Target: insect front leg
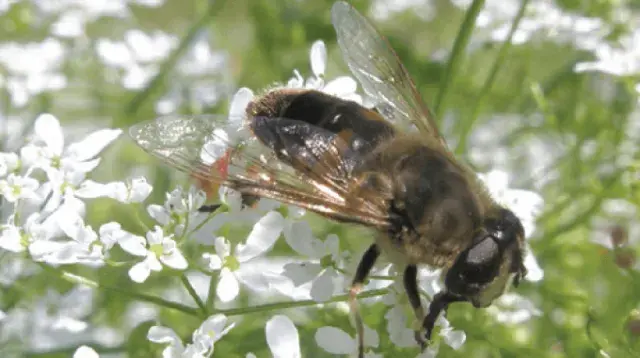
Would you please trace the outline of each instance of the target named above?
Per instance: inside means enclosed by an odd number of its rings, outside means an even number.
[[[404,270],[403,281],[406,293],[415,315],[417,324],[415,325],[420,325],[425,317],[419,294],[417,280],[417,267],[414,265],[410,265]],[[415,328],[415,338],[417,343],[424,349],[427,341],[422,337],[422,326]]]
[[[198,212],[205,213],[212,213],[216,211],[221,205],[222,204],[214,204],[212,205],[204,205],[197,209]]]
[[[442,291],[435,295],[432,301],[429,306],[429,311],[427,315],[422,322],[422,326],[425,331],[425,337],[428,342],[431,338],[431,335],[437,319],[441,312],[446,312],[447,307],[450,303],[466,301],[464,297],[453,294],[447,291]]]
[[[364,358],[364,327],[357,300],[357,295],[362,289],[363,284],[370,272],[380,254],[379,249],[376,244],[372,244],[368,249],[363,256],[358,265],[349,293],[349,302],[350,310],[354,315],[358,339],[358,358]]]

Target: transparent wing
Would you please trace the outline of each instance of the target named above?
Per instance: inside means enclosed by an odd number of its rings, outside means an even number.
[[[429,110],[422,100],[412,80],[385,37],[380,34],[369,21],[349,4],[343,1],[337,1],[332,8],[332,22],[336,31],[338,43],[341,49],[345,61],[368,95],[376,101],[376,107],[385,118],[396,124],[409,126],[414,125],[424,134],[435,140],[447,148],[446,142],[441,135]]]
[[[142,148],[173,167],[198,179],[202,185],[224,185],[246,194],[268,198],[299,206],[337,220],[362,224],[383,228],[388,226],[388,216],[383,206],[370,198],[353,198],[348,195],[352,187],[357,184],[350,174],[351,163],[344,160],[348,155],[348,144],[335,134],[331,137],[311,136],[299,136],[294,131],[291,138],[285,138],[285,150],[278,153],[255,138],[251,133],[252,129],[266,130],[264,125],[251,127],[241,121],[230,121],[224,116],[168,116],[135,125],[129,131],[131,137]],[[290,122],[293,120],[273,118],[254,118],[255,123],[280,120]]]

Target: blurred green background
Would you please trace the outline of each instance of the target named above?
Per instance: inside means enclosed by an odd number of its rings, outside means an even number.
[[[604,351],[612,357],[640,356],[640,277],[636,263],[640,230],[637,211],[640,202],[638,141],[640,130],[637,85],[640,76],[639,5],[619,0],[556,0],[553,10],[577,18],[597,18],[600,24],[585,33],[578,30],[580,23],[566,25],[550,16],[525,13],[529,33],[521,42],[503,50],[503,41],[493,39],[491,32],[500,27],[509,30],[521,1],[486,1],[484,15],[477,18],[478,29],[473,30],[454,67],[448,61],[465,17],[465,10],[448,0],[415,1],[405,9],[391,11],[409,1],[352,1],[351,3],[374,21],[396,50],[428,104],[438,103],[439,120],[452,146],[480,172],[498,168],[510,173],[511,187],[536,191],[546,199],[531,244],[546,277],[539,283],[525,283],[516,291],[535,302],[543,314],[519,325],[498,324],[486,312],[458,304],[448,314],[452,324],[468,333],[467,341],[459,352],[442,345],[439,357],[602,357]],[[91,129],[107,127],[125,128],[163,113],[226,113],[231,95],[243,85],[257,92],[277,82],[285,82],[297,68],[304,77],[310,75],[309,50],[314,40],[324,39],[329,53],[327,79],[348,73],[338,49],[330,19],[331,0],[232,0],[157,1],[97,1],[99,11],[81,2],[17,1],[0,14],[0,139],[5,151],[14,149],[40,112],[52,112],[69,131],[68,142]],[[162,202],[165,193],[185,179],[135,147],[125,135],[103,155],[103,161],[91,178],[102,183],[142,174],[155,186],[149,202]],[[267,355],[263,321],[274,313],[256,315],[255,322],[244,321],[216,346],[216,357],[242,357],[251,350],[260,357]],[[331,324],[351,332],[345,313],[328,308],[312,312],[312,321],[299,327],[304,357],[325,356],[312,340],[316,328]],[[576,64],[594,60],[602,46],[628,51],[632,69],[620,75],[598,72],[575,72]],[[20,285],[2,292],[3,310],[53,286],[62,291],[71,287],[42,273],[25,278]],[[96,225],[115,220],[131,231],[141,231],[130,218],[135,208],[99,199],[90,205],[87,222]],[[90,321],[122,326],[123,310],[134,299],[106,289],[94,297],[103,310],[94,314]],[[122,267],[100,269],[72,268],[111,286],[134,287]],[[151,345],[145,338],[147,325],[136,328],[123,346],[98,351],[127,352],[132,356],[148,356]],[[380,328],[382,352],[393,357],[409,353],[396,352],[385,336],[383,304],[366,307],[366,323]],[[186,337],[201,322],[171,311],[162,311],[161,320]],[[313,221],[319,235],[331,231],[359,240],[352,230],[319,219]],[[159,276],[147,282],[144,291],[159,292],[166,283]],[[28,46],[41,49],[16,55],[11,46]],[[611,235],[624,238],[622,245],[610,246]],[[58,354],[29,354],[40,357],[69,356],[63,349]],[[635,30],[635,47],[624,40]],[[594,46],[582,44],[582,37],[597,42]],[[286,246],[279,244],[275,252],[288,253]],[[548,2],[529,1],[531,7]],[[59,45],[43,46],[49,40]]]

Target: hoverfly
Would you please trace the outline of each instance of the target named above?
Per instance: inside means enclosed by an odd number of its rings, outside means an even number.
[[[241,126],[217,117],[166,117],[136,125],[129,131],[134,140],[143,148],[172,166],[212,185],[224,185],[250,197],[268,198],[295,205],[341,222],[360,224],[376,230],[375,241],[365,252],[357,268],[350,291],[350,305],[355,314],[360,356],[363,357],[363,324],[357,308],[357,295],[378,257],[383,253],[402,270],[405,289],[421,329],[416,332],[416,341],[424,347],[429,340],[437,318],[452,302],[469,302],[476,307],[485,307],[502,294],[513,279],[515,285],[527,273],[523,264],[524,246],[524,228],[513,212],[495,202],[472,170],[454,158],[406,70],[385,38],[377,32],[371,23],[346,2],[338,1],[332,7],[332,20],[345,61],[366,92],[377,103],[373,109],[314,90],[304,89],[274,89],[250,102]],[[417,285],[417,267],[422,264],[443,268],[445,289],[434,297],[425,316]],[[246,137],[238,127],[248,128],[251,135]],[[218,170],[221,159],[225,170]],[[410,126],[418,130],[404,130]]]

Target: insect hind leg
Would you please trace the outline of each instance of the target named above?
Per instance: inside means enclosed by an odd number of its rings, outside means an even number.
[[[364,358],[364,326],[357,299],[358,292],[360,292],[365,281],[380,254],[380,251],[376,244],[372,244],[366,251],[358,265],[349,293],[349,304],[351,312],[354,316],[358,340],[358,358]]]
[[[422,307],[417,284],[417,267],[414,265],[410,265],[405,268],[403,278],[403,282],[407,296],[415,314],[417,325],[421,324],[425,316],[423,307]],[[415,336],[416,342],[420,345],[423,350],[426,347],[427,341],[422,335],[422,326],[420,326],[415,328]]]

